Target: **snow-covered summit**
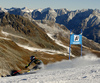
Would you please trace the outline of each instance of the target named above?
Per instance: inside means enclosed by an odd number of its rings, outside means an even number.
[[[33,11],[33,9],[28,9],[27,7],[24,7],[20,9],[24,12],[27,12],[28,13]]]
[[[12,11],[17,9],[19,8],[13,7],[5,10]]]
[[[6,12],[11,11],[15,11],[13,10],[19,9],[23,12],[27,12],[28,13],[33,11],[33,9],[30,9],[26,7],[20,8],[13,7],[11,8],[4,8],[0,7],[0,11]]]
[[[37,11],[41,12],[43,9],[40,8],[38,9],[33,10],[36,12]]]
[[[1,7],[0,8],[0,12],[7,12],[7,10]]]
[[[48,7],[49,8],[45,8],[41,11],[42,13],[48,11],[54,11],[52,8]]]

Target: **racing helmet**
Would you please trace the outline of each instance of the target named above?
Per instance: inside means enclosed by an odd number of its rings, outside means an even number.
[[[35,56],[31,56],[30,59],[33,60],[35,59]]]

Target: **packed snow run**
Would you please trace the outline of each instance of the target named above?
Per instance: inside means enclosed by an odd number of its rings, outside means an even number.
[[[53,64],[49,64],[47,65],[42,69],[33,74],[19,75],[18,76],[6,77],[0,78],[0,83],[100,83],[100,59],[95,56],[96,55],[90,54],[88,54],[82,57],[77,58],[72,60],[66,60],[59,62],[57,62]]]

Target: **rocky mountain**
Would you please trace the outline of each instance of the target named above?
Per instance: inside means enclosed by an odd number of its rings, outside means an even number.
[[[12,14],[8,14],[10,13],[6,12],[0,11],[0,76],[3,76],[10,75],[12,70],[18,70],[22,69],[22,72],[21,70],[20,74],[28,70],[24,68],[30,61],[30,56],[33,55],[42,60],[44,64],[52,63],[58,61],[60,61],[64,59],[68,59],[69,55],[69,42],[70,32],[66,27],[66,26],[55,23],[55,21],[54,17],[56,16],[55,14],[55,10],[53,10],[50,8],[48,8],[44,10],[34,10],[33,12],[31,11],[27,13],[26,10],[26,8],[20,9],[12,8],[12,10],[7,9],[4,10],[11,12],[12,11]],[[99,57],[100,57],[100,44],[93,42],[95,41],[90,40],[85,37],[83,37],[83,55],[87,54],[88,53],[92,53]],[[50,17],[45,19],[41,20],[38,19],[36,22],[36,20],[32,20],[32,18],[28,19],[24,17],[23,16],[23,15],[25,16],[26,14],[30,16],[35,11],[42,12],[42,13],[44,16],[45,17],[45,14],[47,10],[51,10],[46,13],[50,12],[51,15]],[[71,59],[80,56],[80,49],[81,51],[80,45],[76,46],[77,45],[72,45],[71,48]],[[63,12],[66,11],[65,13],[70,10],[64,9]],[[30,69],[33,67],[31,66],[28,68]],[[14,15],[13,12],[17,13]],[[24,13],[22,10],[24,10],[25,9]],[[51,19],[53,20],[51,22],[50,18]],[[19,13],[17,11],[18,9]],[[63,13],[62,13],[63,15],[65,14]],[[19,15],[15,15],[17,14],[19,14]],[[48,15],[46,15],[48,17],[49,13]],[[60,12],[59,15],[61,14]],[[22,14],[22,16],[20,15],[21,14]],[[53,17],[51,17],[52,16],[53,14]],[[49,20],[47,20],[48,18]]]
[[[57,23],[62,24],[68,28],[68,29],[73,31],[74,33],[79,34],[82,28],[83,32],[83,35],[89,39],[90,39],[96,42],[100,43],[100,10],[96,9],[95,10],[91,9],[86,9],[71,11],[67,9],[64,8],[60,9],[44,8],[46,9],[34,9],[36,10],[29,9],[25,7],[23,8],[17,8],[5,9],[1,8],[2,11],[9,12],[11,14],[19,15],[29,18],[31,20],[32,17],[35,20],[47,20],[52,21]]]
[[[59,10],[55,9],[55,10],[49,8],[47,11],[42,12],[36,11],[32,13],[33,16],[32,17],[33,19],[38,20],[48,20],[53,21],[57,23],[65,25],[68,29],[73,31],[74,33],[79,34],[82,28],[83,32],[83,35],[89,39],[91,39],[95,41],[96,42],[100,43],[100,12],[97,10],[90,9],[84,10],[68,11],[70,10],[64,9],[57,9]]]
[[[100,13],[98,13],[95,9],[95,11],[91,9],[90,9],[88,10],[87,10],[83,12],[77,13],[71,20],[67,22],[66,19],[63,20],[64,26],[65,24],[67,28],[73,30],[74,33],[79,34],[81,29],[83,30],[83,35],[89,39],[91,39],[95,41],[96,42],[100,43]],[[59,22],[58,22],[58,23],[62,24]]]

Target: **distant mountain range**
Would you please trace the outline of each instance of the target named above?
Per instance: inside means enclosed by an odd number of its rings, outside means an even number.
[[[11,14],[20,15],[26,17],[30,19],[33,18],[35,20],[47,20],[52,21],[57,23],[62,24],[68,28],[68,29],[73,31],[74,33],[79,34],[82,28],[83,32],[83,35],[89,39],[91,39],[95,41],[96,42],[100,43],[100,10],[96,9],[95,10],[91,9],[87,9],[79,10],[71,11],[67,9],[64,8],[60,9],[44,8],[46,9],[34,9],[34,10],[26,8],[26,7],[22,8],[12,8],[8,9],[4,8],[0,8],[0,11],[9,12]]]

